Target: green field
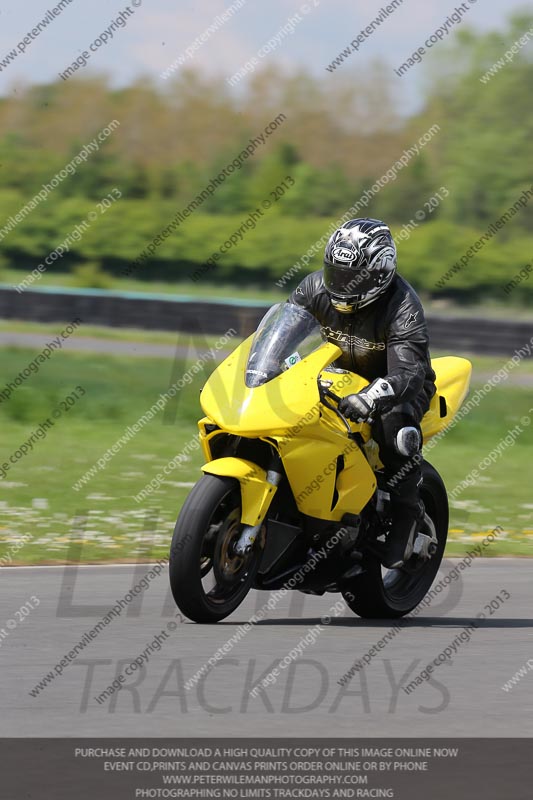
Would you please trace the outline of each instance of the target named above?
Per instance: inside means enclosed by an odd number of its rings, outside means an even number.
[[[166,555],[175,518],[192,483],[199,477],[200,453],[195,451],[149,499],[138,505],[132,498],[194,437],[199,413],[198,393],[205,377],[200,375],[130,441],[77,493],[71,486],[114,444],[127,427],[133,425],[188,366],[164,359],[130,358],[91,354],[58,352],[0,405],[1,442],[0,467],[22,445],[48,416],[55,424],[0,480],[0,558],[13,551],[23,534],[34,537],[12,556],[14,563],[62,562],[80,557],[85,561],[117,560]],[[499,524],[505,529],[498,544],[491,545],[490,554],[533,555],[533,503],[529,488],[532,435],[526,426],[513,445],[504,449],[495,464],[481,472],[481,481],[465,490],[452,505],[449,555],[462,552],[481,535]],[[510,383],[494,390],[432,450],[430,459],[441,472],[451,491],[533,407],[531,391]],[[1,350],[2,386],[36,356],[34,351],[9,348]],[[79,384],[87,393],[56,420],[50,415]],[[486,376],[502,365],[503,359],[475,359],[475,371]],[[531,375],[531,364],[517,368],[512,377]]]

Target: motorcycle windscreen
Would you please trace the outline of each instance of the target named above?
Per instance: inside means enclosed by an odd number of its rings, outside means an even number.
[[[253,340],[245,371],[245,383],[248,388],[258,387],[277,377],[283,372],[289,369],[313,352],[326,341],[318,322],[310,313],[300,306],[286,302],[272,306],[260,323]]]

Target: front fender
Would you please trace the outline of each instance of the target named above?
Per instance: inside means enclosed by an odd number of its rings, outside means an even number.
[[[204,473],[233,478],[239,482],[241,491],[242,507],[241,522],[245,525],[254,526],[262,523],[267,513],[277,488],[268,482],[266,471],[253,462],[237,457],[224,457],[204,464],[201,468]]]

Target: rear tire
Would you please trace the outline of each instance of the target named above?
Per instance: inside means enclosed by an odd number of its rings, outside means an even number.
[[[172,593],[179,610],[193,621],[200,623],[215,623],[230,615],[241,603],[251,587],[260,564],[262,553],[259,538],[250,554],[242,557],[233,554],[232,546],[242,532],[240,486],[235,479],[210,475],[205,475],[198,482],[187,497],[177,520],[172,541],[169,563],[169,574]],[[214,586],[208,590],[207,585],[214,582]]]
[[[428,561],[423,561],[415,554],[399,569],[388,570],[383,574],[381,563],[375,556],[369,556],[366,562],[366,571],[343,588],[343,598],[352,611],[361,617],[371,619],[399,618],[409,613],[420,603],[429,590],[438,572],[445,548],[447,539],[449,516],[447,493],[441,477],[432,465],[425,461],[422,464],[423,482],[421,488],[421,495],[424,502],[426,512],[435,527],[438,543],[436,551]]]

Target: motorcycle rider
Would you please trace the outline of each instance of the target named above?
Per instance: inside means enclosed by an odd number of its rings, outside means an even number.
[[[420,457],[422,445],[420,422],[435,392],[435,374],[431,367],[427,328],[421,303],[413,288],[397,272],[397,253],[389,227],[382,220],[359,218],[346,222],[332,234],[325,248],[323,269],[309,274],[290,295],[289,302],[302,306],[318,320],[328,340],[339,346],[343,352],[334,366],[354,372],[370,381],[370,385],[356,394],[347,395],[339,405],[339,410],[355,422],[370,421],[373,439],[379,444],[380,457],[385,469],[386,487],[390,493],[393,523],[386,544],[383,562],[387,568],[399,567],[409,556],[425,511],[420,495],[421,474]]]

